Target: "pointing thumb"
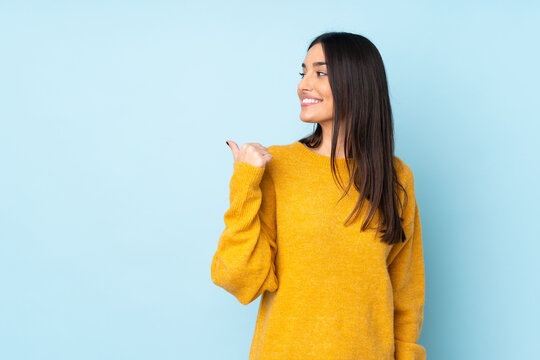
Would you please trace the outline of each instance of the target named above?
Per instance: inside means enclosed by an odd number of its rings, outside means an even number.
[[[231,140],[228,140],[226,141],[229,146],[230,147],[233,154],[234,159],[236,162],[237,156],[239,152],[240,151],[238,146],[235,142]]]

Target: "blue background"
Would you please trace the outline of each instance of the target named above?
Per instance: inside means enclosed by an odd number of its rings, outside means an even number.
[[[540,159],[538,106],[540,6],[530,1],[458,1],[446,2],[358,1],[188,2],[160,1],[0,2],[0,359],[247,359],[260,298],[246,306],[211,282],[210,266],[224,223],[233,158],[224,140],[261,143],[265,146],[291,143],[313,131],[311,125],[300,122],[296,86],[308,43],[324,31],[348,31],[365,35],[379,48],[386,66],[395,121],[396,153],[413,169],[422,224],[426,275],[425,321],[419,343],[427,348],[428,359],[530,359],[538,356],[540,274],[538,218]]]

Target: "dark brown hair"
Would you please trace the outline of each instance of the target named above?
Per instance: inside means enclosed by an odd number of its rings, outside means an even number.
[[[353,221],[357,219],[366,201],[372,204],[362,226],[363,232],[369,225],[379,208],[380,212],[377,234],[382,233],[381,241],[391,245],[406,239],[401,216],[403,208],[397,188],[406,189],[399,183],[394,165],[394,148],[393,119],[384,64],[380,53],[371,41],[360,35],[344,32],[327,32],[316,37],[309,46],[308,50],[317,43],[321,44],[326,58],[328,78],[332,93],[334,105],[334,114],[331,159],[331,172],[336,179],[335,156],[339,130],[343,126],[345,158],[353,158],[352,168],[347,160],[347,167],[349,175],[349,183],[340,200],[345,196],[353,183],[360,195],[353,211],[347,219],[344,226],[355,215]],[[322,128],[318,123],[312,134],[298,141],[311,148],[317,148],[322,142]],[[405,205],[407,195],[405,191]],[[343,188],[340,180],[339,185]]]

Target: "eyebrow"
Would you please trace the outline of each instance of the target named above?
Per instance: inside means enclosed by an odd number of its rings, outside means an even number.
[[[316,66],[320,66],[327,65],[327,63],[325,62],[314,62],[313,64],[314,68]],[[302,68],[306,68],[305,64],[303,62],[302,64]]]

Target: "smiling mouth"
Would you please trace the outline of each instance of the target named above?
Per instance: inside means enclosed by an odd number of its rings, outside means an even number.
[[[322,100],[307,98],[302,100],[301,105],[302,107],[307,106],[309,106],[321,103],[322,101]]]

